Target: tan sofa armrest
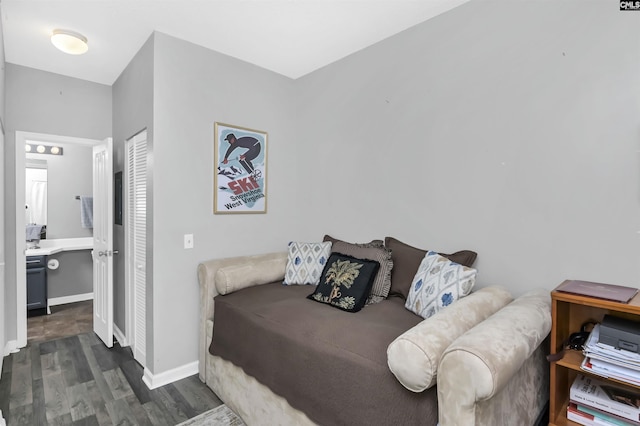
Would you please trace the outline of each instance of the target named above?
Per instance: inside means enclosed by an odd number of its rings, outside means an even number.
[[[200,263],[197,268],[200,291],[199,357],[199,378],[204,381],[206,376],[206,356],[209,344],[207,340],[207,321],[213,321],[214,315],[214,297],[220,294],[224,294],[253,285],[276,281],[284,277],[288,252],[279,252],[250,256],[244,256],[211,260]]]
[[[542,343],[550,332],[551,322],[550,293],[546,290],[536,290],[523,295],[457,339],[445,352],[440,363],[437,382],[439,415],[439,422],[441,426],[466,424],[464,425],[476,425],[475,408],[477,403],[489,400],[505,386]]]
[[[437,370],[442,355],[452,342],[467,331],[505,306],[513,300],[509,292],[504,288],[492,286],[480,289],[461,299],[410,329],[394,340],[388,347],[387,352],[388,366],[400,383],[409,390],[415,392],[421,392],[436,384]]]

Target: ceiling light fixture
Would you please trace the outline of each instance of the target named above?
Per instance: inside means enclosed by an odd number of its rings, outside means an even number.
[[[53,45],[63,52],[74,55],[78,55],[86,53],[88,50],[88,41],[86,37],[81,34],[72,31],[60,29],[54,29],[51,38]]]

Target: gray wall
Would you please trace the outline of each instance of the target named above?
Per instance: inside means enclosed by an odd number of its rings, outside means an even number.
[[[57,144],[63,148],[63,155],[59,156],[28,153],[25,157],[47,161],[48,180],[47,189],[48,194],[47,201],[47,239],[89,237],[93,235],[92,229],[82,227],[80,217],[80,201],[75,199],[76,196],[92,195],[92,181],[93,177],[92,168],[93,163],[92,156],[92,147],[75,144]]]
[[[114,172],[121,171],[126,175],[125,162],[125,141],[146,128],[147,132],[149,153],[152,159],[153,147],[153,80],[154,37],[151,36],[113,85],[113,132],[114,154]],[[114,257],[114,322],[119,329],[126,333],[125,312],[125,266],[126,260],[124,232],[124,227],[120,225],[114,225],[113,233],[114,237],[114,250],[118,250],[120,254]],[[153,212],[149,210],[147,240],[149,248],[147,256],[147,281],[148,315],[152,314],[153,275],[152,262],[153,260],[151,246],[153,239]],[[148,179],[148,204],[153,200],[153,181]],[[123,220],[126,215],[124,193],[123,187]],[[148,351],[152,353],[152,340],[147,340]],[[149,174],[153,171],[153,165],[150,161]]]
[[[48,299],[91,293],[93,292],[93,266],[90,250],[77,250],[57,253],[47,257],[47,259],[57,259],[59,262],[59,268],[55,270],[47,269]]]
[[[298,160],[307,164],[309,172],[301,176],[305,187],[314,188],[301,238],[316,238],[325,231],[349,240],[367,240],[391,235],[418,247],[447,251],[469,249],[478,251],[479,285],[500,284],[519,294],[533,287],[553,288],[564,279],[580,279],[637,286],[640,278],[640,191],[639,184],[640,74],[640,25],[635,14],[622,12],[611,1],[570,1],[556,2],[471,2],[296,81],[296,87],[301,107],[295,121],[304,140]]]
[[[23,131],[95,139],[103,139],[111,135],[111,87],[12,64],[6,64],[6,95],[5,174],[8,178],[5,190],[5,225],[6,229],[15,229],[16,212],[15,199],[15,131]],[[15,235],[9,232],[6,236],[6,282],[5,295],[7,340],[16,339],[16,297],[15,278]]]
[[[154,65],[153,222],[153,323],[154,354],[147,367],[156,374],[197,360],[199,303],[199,294],[196,269],[199,262],[213,258],[286,249],[286,242],[295,235],[300,223],[298,212],[303,199],[298,196],[296,181],[299,167],[298,145],[305,142],[296,139],[294,85],[292,80],[238,60],[156,32]],[[268,131],[268,214],[213,215],[213,130],[215,121]],[[183,250],[183,234],[194,233],[195,248]]]

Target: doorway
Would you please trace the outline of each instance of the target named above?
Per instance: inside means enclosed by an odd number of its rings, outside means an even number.
[[[69,144],[93,147],[106,143],[105,141],[28,132],[16,131],[15,166],[16,198],[16,224],[15,235],[16,243],[15,252],[16,288],[17,318],[16,337],[17,349],[26,346],[27,342],[27,295],[25,241],[26,217],[24,210],[26,194],[26,152],[23,148],[30,141],[36,141],[48,144]],[[113,198],[112,185],[107,196],[112,204]],[[106,222],[98,225],[112,227],[112,222]],[[112,150],[110,138],[107,143],[111,152]],[[109,159],[113,158],[110,152]],[[113,303],[111,298],[108,303]]]

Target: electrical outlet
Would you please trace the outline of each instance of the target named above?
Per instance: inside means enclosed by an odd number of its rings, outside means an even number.
[[[193,234],[185,234],[184,237],[184,249],[190,249],[194,247],[194,239]]]

